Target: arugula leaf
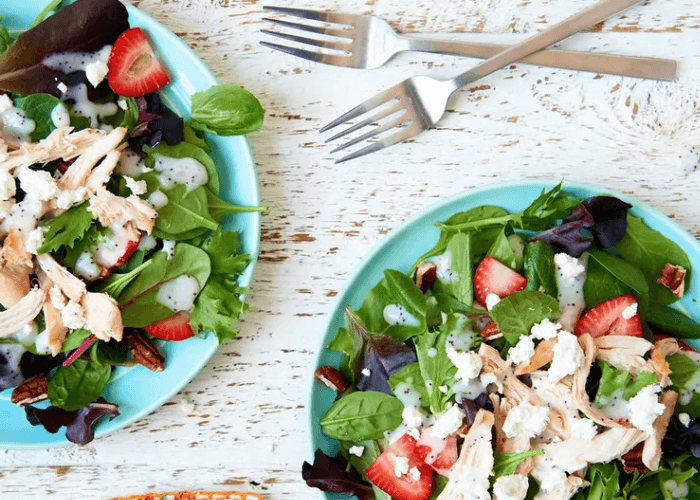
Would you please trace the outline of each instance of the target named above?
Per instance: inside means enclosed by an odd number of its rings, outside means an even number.
[[[50,378],[48,386],[48,396],[51,404],[70,411],[79,409],[97,399],[108,382],[111,375],[111,369],[109,365],[81,359],[77,359],[67,367],[59,367],[54,375]]]
[[[203,92],[197,92],[192,95],[191,124],[195,129],[223,136],[248,134],[261,128],[264,117],[264,111],[258,99],[250,92],[236,85],[216,85]]]
[[[532,449],[517,453],[499,452],[494,452],[494,463],[492,475],[496,479],[502,476],[510,475],[514,474],[518,465],[526,459],[531,457],[545,454],[544,449]]]
[[[610,398],[619,390],[623,390],[622,397],[627,401],[634,396],[643,388],[656,383],[656,375],[652,372],[641,372],[634,377],[628,372],[615,367],[605,361],[599,360],[598,363],[601,369],[601,374],[596,395],[594,402],[599,407],[605,406]]]
[[[521,335],[529,335],[533,326],[545,319],[554,319],[562,315],[557,299],[541,291],[529,290],[522,290],[502,299],[490,311],[490,315],[497,325],[510,345],[515,345]]]
[[[81,238],[90,229],[93,219],[93,215],[89,210],[89,202],[84,202],[73,207],[65,212],[42,223],[41,226],[47,229],[44,234],[44,242],[37,250],[39,254],[52,252],[64,246],[72,247],[75,241]]]
[[[217,337],[220,343],[227,339],[235,337],[239,331],[233,325],[247,309],[248,305],[241,300],[241,296],[247,289],[238,285],[238,279],[248,265],[250,258],[249,254],[240,253],[240,241],[238,232],[224,232],[219,228],[197,245],[209,256],[211,264],[211,273],[208,280],[195,300],[193,310],[190,317],[190,324],[195,332],[208,330],[213,332]]]
[[[320,420],[321,429],[324,434],[332,438],[349,441],[370,440],[380,439],[384,436],[384,432],[392,430],[398,427],[402,421],[403,404],[395,397],[381,392],[373,391],[356,391],[337,400],[326,412]]]
[[[92,250],[104,237],[110,230],[108,227],[103,227],[98,223],[94,223],[83,235],[82,237],[73,243],[72,247],[63,247],[59,253],[59,257],[64,266],[75,272],[75,267],[77,260],[84,252]]]
[[[443,413],[447,408],[448,403],[453,394],[452,388],[457,382],[455,376],[457,368],[448,357],[446,349],[448,335],[452,333],[452,324],[440,330],[426,332],[414,339],[421,375],[424,381],[430,381],[430,387],[426,387],[429,397],[427,401],[431,410],[435,414]],[[445,392],[440,390],[441,386]]]
[[[626,496],[620,496],[620,470],[613,464],[596,463],[591,465],[586,472],[586,478],[590,484],[587,489],[579,490],[573,500],[625,500]]]

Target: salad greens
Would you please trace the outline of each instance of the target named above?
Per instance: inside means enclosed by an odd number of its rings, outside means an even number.
[[[575,439],[572,450],[586,450],[592,439],[604,441],[607,432],[638,432],[639,451],[648,434],[638,428],[643,399],[649,394],[671,395],[673,412],[662,419],[657,398],[650,422],[662,427],[658,462],[631,462],[631,446],[606,458],[566,470],[554,465],[551,474],[572,478],[577,470],[585,479],[570,492],[574,499],[624,500],[694,498],[700,493],[700,356],[694,356],[682,342],[658,358],[663,339],[700,338],[700,325],[672,303],[679,299],[658,279],[667,263],[684,269],[686,287],[692,271],[690,260],[680,246],[627,211],[631,205],[609,196],[573,199],[562,184],[543,192],[525,210],[511,214],[497,206],[479,206],[434,224],[441,230],[437,243],[407,271],[386,269],[383,278],[371,288],[358,310],[346,307],[345,324],[326,348],[341,353],[338,368],[349,384],[318,422],[324,435],[339,440],[341,453],[332,458],[317,450],[313,464],[305,463],[302,476],[310,486],[359,498],[410,500],[450,499],[455,484],[468,476],[473,483],[461,498],[488,498],[506,482],[528,476],[511,498],[522,500],[545,498],[554,489],[542,468],[550,459],[557,442]],[[527,390],[536,409],[548,376],[563,391],[572,391],[573,376],[584,376],[583,394],[554,397],[567,398],[569,425],[587,425],[587,431],[556,431],[547,420],[525,440],[531,448],[516,452],[501,448],[519,401],[513,395]],[[478,478],[480,459],[466,469],[455,460],[478,442],[471,441],[475,414],[484,412],[496,414],[496,439],[493,446],[493,465],[481,491]],[[609,350],[586,366],[583,347],[587,336]],[[494,290],[513,287],[492,299],[484,300],[484,281]],[[570,334],[558,323],[577,309]],[[566,348],[580,352],[563,362]],[[599,340],[617,334],[631,335],[617,339]],[[565,340],[582,338],[566,347]],[[526,420],[529,426],[536,417],[532,413]],[[533,349],[524,357],[529,341]],[[641,346],[642,354],[629,354]],[[447,416],[459,415],[457,423]],[[401,469],[404,459],[410,469]]]
[[[85,296],[107,296],[119,312],[123,329],[109,339],[98,338],[79,317],[85,306],[59,292],[50,297],[57,316],[49,319],[42,313],[23,330],[29,332],[0,340],[24,345],[30,358],[21,374],[8,373],[0,358],[0,390],[34,376],[47,377],[49,407],[25,405],[28,421],[53,433],[65,426],[68,440],[82,445],[93,438],[92,424],[101,416],[118,417],[118,406],[100,397],[116,366],[141,363],[128,340],[137,335],[157,351],[160,341],[176,341],[211,330],[220,343],[239,334],[235,324],[247,308],[242,296],[247,290],[237,282],[250,263],[250,255],[242,252],[239,232],[226,230],[221,222],[224,217],[265,208],[234,205],[219,197],[220,180],[206,135],[241,135],[260,129],[265,112],[256,97],[236,85],[218,85],[192,96],[191,120],[184,121],[154,93],[122,96],[112,91],[112,79],[95,81],[84,62],[116,50],[109,47],[129,29],[128,11],[119,0],[78,0],[45,17],[62,2],[51,1],[30,28],[13,40],[0,24],[0,90],[10,111],[33,125],[25,137],[11,137],[22,142],[39,142],[69,125],[74,133],[89,128],[108,134],[120,127],[125,128],[120,161],[101,187],[61,193],[60,179],[76,160],[70,156],[25,167],[53,185],[56,192],[74,197],[61,202],[48,198],[53,209],[36,217],[40,236],[34,254],[48,256],[73,279],[80,278]],[[64,328],[65,338],[53,357],[38,339],[48,330],[50,321]],[[107,222],[93,205],[93,198],[103,195],[123,210],[116,221]],[[32,196],[18,169],[16,185],[1,202],[19,205]],[[142,212],[157,214],[151,232],[134,222]],[[9,212],[0,214],[0,243],[12,227]],[[67,66],[60,70],[43,63],[49,57],[65,56]],[[74,52],[88,53],[77,67],[70,66]],[[157,363],[146,367],[156,371],[164,368]],[[13,304],[0,304],[1,311]]]

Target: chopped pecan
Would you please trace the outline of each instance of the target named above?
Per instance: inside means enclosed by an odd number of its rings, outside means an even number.
[[[620,459],[623,465],[623,470],[627,473],[632,474],[637,470],[640,474],[647,472],[648,468],[642,463],[642,458],[644,442],[641,442],[632,449],[620,457]]]
[[[503,335],[499,328],[494,320],[489,320],[482,328],[479,333],[482,339],[487,340],[495,340],[502,337]]]
[[[431,288],[435,281],[437,276],[437,265],[431,262],[424,261],[419,264],[415,271],[414,277],[414,281],[417,287],[424,293],[428,291]]]
[[[315,372],[314,375],[328,387],[339,392],[344,392],[347,388],[347,382],[345,377],[342,372],[333,367],[328,365],[320,366]]]
[[[661,272],[661,276],[658,278],[657,282],[668,288],[676,297],[681,298],[684,293],[684,282],[686,273],[686,269],[680,266],[673,265],[667,262]]]
[[[132,330],[127,337],[127,345],[135,361],[152,371],[158,372],[163,370],[165,358],[163,354],[158,350],[156,346],[152,344],[144,334],[136,330]]]
[[[20,406],[34,403],[48,398],[48,379],[44,376],[35,376],[25,381],[14,389],[11,395],[11,402]]]

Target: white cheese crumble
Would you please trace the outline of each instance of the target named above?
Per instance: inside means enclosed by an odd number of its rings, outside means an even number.
[[[585,355],[578,342],[578,338],[572,333],[563,330],[559,332],[557,342],[553,348],[553,359],[548,370],[549,378],[552,383],[557,382],[566,376],[574,374],[584,361]]]
[[[495,305],[499,303],[501,299],[497,294],[493,293],[489,293],[486,297],[486,309],[490,311]]]
[[[14,177],[10,174],[8,170],[0,168],[0,200],[8,200],[13,197],[16,193],[16,186]]]
[[[43,244],[44,240],[44,228],[40,227],[32,230],[27,236],[25,243],[25,247],[27,252],[34,255],[38,255],[38,248]]]
[[[630,319],[636,315],[637,313],[638,307],[638,303],[635,302],[629,306],[624,309],[621,314],[623,319]]]
[[[550,410],[545,406],[536,406],[531,404],[527,401],[523,401],[508,412],[506,419],[503,425],[503,430],[506,435],[511,438],[519,435],[523,435],[529,438],[533,438],[540,434],[546,427],[549,420],[548,414]]]
[[[585,266],[579,263],[578,259],[565,253],[557,253],[554,257],[555,264],[559,270],[561,277],[566,280],[572,281],[577,277],[585,272]]]
[[[483,366],[483,362],[478,354],[472,351],[462,352],[458,352],[452,348],[447,348],[446,352],[450,360],[458,369],[455,375],[455,379],[460,380],[466,383],[478,376]]]
[[[71,300],[61,311],[61,318],[65,327],[72,330],[85,327],[85,312],[81,304]]]
[[[671,479],[664,482],[666,488],[674,499],[680,499],[687,498],[689,494],[689,487],[686,481],[679,484],[675,481]]]
[[[93,87],[97,87],[105,78],[108,72],[108,67],[106,63],[100,60],[96,60],[87,64],[85,68],[86,77]]]
[[[409,473],[411,477],[414,481],[416,481],[420,480],[421,475],[420,471],[417,467],[413,466],[409,471]]]
[[[409,460],[407,457],[403,457],[397,456],[395,459],[395,465],[394,472],[396,477],[401,477],[409,472]]]
[[[47,201],[53,199],[59,193],[59,189],[54,178],[46,171],[36,171],[29,168],[22,168],[19,174],[20,185],[27,195],[31,198],[40,201]]]
[[[686,427],[688,427],[690,423],[690,417],[688,413],[681,413],[677,416],[682,425]]]
[[[147,186],[146,181],[143,180],[137,181],[133,178],[127,175],[124,175],[126,186],[135,195],[141,195],[147,193]]]
[[[521,474],[514,474],[499,477],[495,482],[493,488],[493,493],[498,500],[524,500],[529,486],[528,478]]]
[[[63,190],[59,192],[56,199],[57,207],[63,210],[66,210],[73,206],[74,204],[83,200],[86,196],[87,191],[85,187],[80,187],[74,190]]]
[[[8,111],[14,107],[13,103],[8,94],[3,94],[1,95],[0,96],[0,113],[2,113]]]
[[[413,428],[417,428],[421,426],[426,421],[427,415],[420,409],[416,407],[412,406],[405,406],[402,412],[402,417],[403,421],[408,427]]]
[[[118,107],[125,111],[128,109],[128,104],[125,99],[118,99],[117,102]]]
[[[56,87],[61,93],[65,93],[69,90],[68,89],[67,85],[63,82],[59,82]]]
[[[559,323],[553,323],[550,319],[546,318],[541,322],[536,324],[531,328],[531,333],[534,338],[544,340],[556,337],[559,331],[563,326]]]
[[[587,418],[574,418],[570,420],[571,426],[571,432],[573,437],[582,439],[587,440],[592,440],[597,434],[597,428],[595,422]]]
[[[457,432],[462,427],[464,419],[466,415],[464,411],[456,405],[454,405],[438,416],[434,424],[430,429],[430,434],[435,437],[440,438],[445,438]]]
[[[508,357],[512,363],[517,364],[525,363],[529,362],[535,351],[535,345],[532,336],[528,336],[522,335],[519,339],[516,345],[511,348],[508,352]]]
[[[628,404],[630,412],[630,423],[635,427],[651,436],[654,435],[653,425],[657,417],[661,415],[665,410],[665,406],[658,401],[658,395],[662,390],[661,386],[657,384],[653,384],[642,388],[635,396],[630,399]]]
[[[354,445],[356,446],[351,446],[348,451],[349,454],[354,455],[360,457],[363,455],[365,447],[364,446]]]
[[[361,371],[361,374],[366,377],[369,377],[371,374],[371,370],[367,368],[363,368]]]

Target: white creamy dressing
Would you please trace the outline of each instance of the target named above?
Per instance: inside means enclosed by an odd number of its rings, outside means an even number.
[[[148,202],[157,210],[162,207],[166,205],[169,201],[167,197],[163,192],[159,190],[155,190],[150,194],[148,198]]]
[[[588,255],[584,254],[578,260],[563,253],[557,253],[554,259],[556,272],[555,279],[558,290],[558,299],[562,314],[559,321],[565,330],[573,332],[575,325],[578,320],[581,313],[585,308],[585,304],[583,288],[586,277],[586,268]]]
[[[182,275],[161,285],[158,290],[156,297],[156,301],[176,312],[181,311],[191,311],[193,307],[193,302],[198,294],[200,289],[198,281],[194,277],[186,275]]]
[[[100,62],[107,63],[112,47],[111,45],[106,45],[96,52],[70,52],[53,54],[48,56],[41,61],[42,65],[54,70],[67,74],[77,71],[87,71],[90,66]]]
[[[438,279],[443,283],[452,283],[458,281],[459,277],[457,273],[451,269],[451,253],[448,251],[443,254],[435,257],[430,261],[437,266],[436,274]]]
[[[36,228],[40,217],[46,211],[46,202],[35,200],[27,197],[19,203],[13,204],[7,217],[0,222],[0,233],[7,233],[11,227],[15,227],[25,234],[29,234],[32,230]]]
[[[176,243],[175,241],[167,240],[163,240],[163,246],[161,251],[165,252],[167,254],[168,258],[168,259],[173,257],[175,252],[175,247]]]
[[[50,117],[54,126],[58,128],[65,127],[70,125],[70,118],[69,114],[68,109],[65,104],[59,102],[53,109],[51,113]]]
[[[95,248],[94,259],[97,264],[107,267],[112,267],[117,264],[122,257],[126,254],[130,242],[129,235],[126,231],[125,227],[120,221],[109,226],[110,231],[105,238],[100,241]]]
[[[23,111],[14,106],[8,95],[0,95],[0,121],[2,121],[2,126],[4,135],[22,142],[30,142],[29,135],[36,129],[36,123],[32,120],[26,117]]]
[[[84,82],[72,87],[68,87],[67,91],[61,95],[62,100],[73,99],[74,103],[71,113],[76,116],[84,116],[89,119],[91,128],[97,128],[99,119],[116,114],[119,109],[117,104],[109,102],[101,104],[94,103],[88,99],[88,89]]]
[[[188,190],[204,185],[208,182],[208,174],[206,168],[194,158],[173,158],[161,155],[154,155],[155,159],[154,169],[162,173],[158,177],[160,183],[165,189],[169,189],[175,186],[175,184],[184,184]]]
[[[700,372],[697,372],[686,384],[684,388],[680,389],[679,394],[679,404],[684,406],[690,404],[691,401],[696,393],[700,393]],[[682,352],[697,364],[700,364],[700,353],[693,351]]]
[[[140,243],[138,247],[138,250],[143,250],[147,251],[151,250],[156,247],[157,242],[154,237],[148,234],[147,234],[142,237],[142,238]]]
[[[38,354],[52,354],[52,350],[49,344],[49,332],[45,329],[36,336],[35,343],[35,349]]]
[[[115,169],[115,172],[122,175],[127,175],[135,178],[144,173],[151,171],[151,169],[145,166],[145,162],[140,155],[126,148],[122,153]]]
[[[416,327],[421,325],[420,324],[419,320],[412,315],[400,304],[388,304],[383,311],[383,316],[386,322],[391,325],[396,325]]]
[[[446,348],[450,348],[462,351],[466,351],[470,349],[474,341],[475,334],[471,327],[466,316],[459,314],[456,326],[448,335],[446,339]]]
[[[38,334],[38,327],[36,321],[31,321],[22,328],[10,335],[12,339],[13,338],[22,344],[30,344],[34,342]]]
[[[94,280],[100,276],[100,269],[95,260],[95,258],[90,251],[82,252],[75,263],[75,274],[88,280]]]
[[[623,389],[619,389],[610,396],[602,400],[602,404],[599,408],[604,415],[614,420],[629,420],[630,416],[630,411],[628,402],[623,397]]]

